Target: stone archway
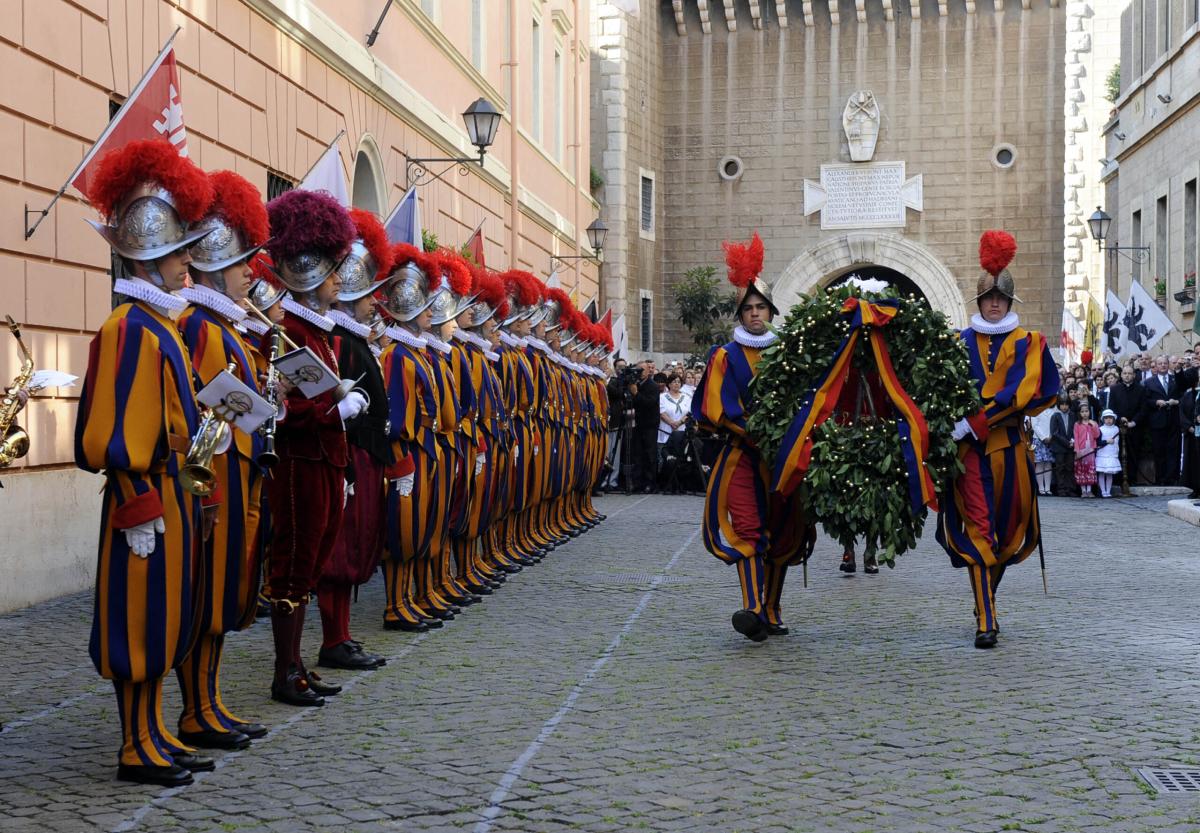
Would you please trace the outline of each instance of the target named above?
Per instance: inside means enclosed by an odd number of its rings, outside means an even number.
[[[967,327],[968,319],[964,299],[954,277],[928,249],[906,238],[894,234],[859,232],[831,238],[801,253],[789,263],[772,287],[774,302],[783,313],[798,301],[801,293],[809,293],[857,267],[872,265],[892,269],[909,277],[923,293],[933,308],[946,314],[952,326],[962,328]]]
[[[352,180],[351,202],[354,207],[363,208],[381,216],[386,211],[385,192],[383,174],[384,166],[378,145],[369,133],[363,135],[356,154]]]

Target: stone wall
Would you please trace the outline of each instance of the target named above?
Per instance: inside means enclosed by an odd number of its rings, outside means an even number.
[[[859,89],[873,89],[883,113],[875,161],[905,161],[907,176],[924,176],[924,212],[908,211],[904,229],[878,229],[880,233],[902,235],[935,255],[956,279],[963,299],[971,298],[978,274],[977,245],[982,230],[1004,227],[1016,236],[1020,249],[1014,265],[1026,325],[1057,334],[1063,295],[1064,10],[1036,0],[1028,10],[1013,2],[999,12],[970,13],[956,4],[913,21],[910,8],[897,8],[892,22],[868,5],[864,24],[843,13],[838,27],[820,15],[807,27],[799,4],[787,4],[789,26],[781,29],[769,4],[762,4],[763,29],[754,28],[747,5],[728,3],[740,14],[736,33],[715,22],[704,35],[695,5],[683,4],[687,35],[678,35],[671,7],[661,6],[663,71],[661,93],[665,162],[658,179],[664,205],[662,282],[668,285],[691,266],[722,263],[721,240],[746,237],[757,228],[767,245],[765,276],[773,280],[799,255],[844,232],[821,231],[819,214],[803,216],[803,180],[818,180],[822,163],[850,162],[840,119],[849,94]],[[727,183],[717,173],[718,162],[729,153],[741,157],[746,167],[739,180]],[[688,350],[686,335],[667,310],[667,349]],[[1002,142],[1013,145],[1016,162],[1005,170],[993,163],[993,149]]]

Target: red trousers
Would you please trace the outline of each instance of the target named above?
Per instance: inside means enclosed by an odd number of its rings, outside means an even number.
[[[354,494],[348,498],[342,514],[342,522],[336,545],[320,576],[321,583],[359,585],[368,581],[378,566],[384,544],[386,487],[383,464],[363,449],[350,445],[350,453],[355,475]]]
[[[344,488],[343,468],[321,461],[303,460],[284,456],[277,464],[267,482],[272,515],[272,537],[267,554],[267,579],[264,594],[271,600],[287,599],[298,604],[304,602],[314,589],[335,546],[341,524]]]

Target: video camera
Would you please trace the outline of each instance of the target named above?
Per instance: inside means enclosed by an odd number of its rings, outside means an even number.
[[[631,385],[639,384],[642,380],[641,367],[636,365],[627,365],[615,377],[618,384],[627,389]]]

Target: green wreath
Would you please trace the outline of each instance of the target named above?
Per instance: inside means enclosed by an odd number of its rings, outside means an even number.
[[[747,427],[771,466],[800,404],[824,377],[850,328],[842,313],[843,303],[852,296],[875,302],[893,298],[901,302],[892,320],[882,330],[897,378],[924,416],[930,437],[926,465],[941,499],[947,499],[949,481],[961,469],[951,432],[958,419],[979,409],[981,401],[970,376],[967,350],[945,316],[911,295],[903,299],[891,287],[879,292],[866,292],[850,284],[805,299],[793,308],[777,332],[779,340],[764,352],[750,393],[755,406]],[[797,491],[809,521],[822,523],[826,533],[847,548],[858,540],[870,554],[894,567],[894,557],[914,546],[922,531],[927,513],[923,505],[915,512],[910,499],[907,470],[894,416],[879,415],[869,398],[825,421],[813,431],[811,463]],[[859,339],[851,359],[852,367],[865,375],[876,371],[876,362],[866,338]]]

